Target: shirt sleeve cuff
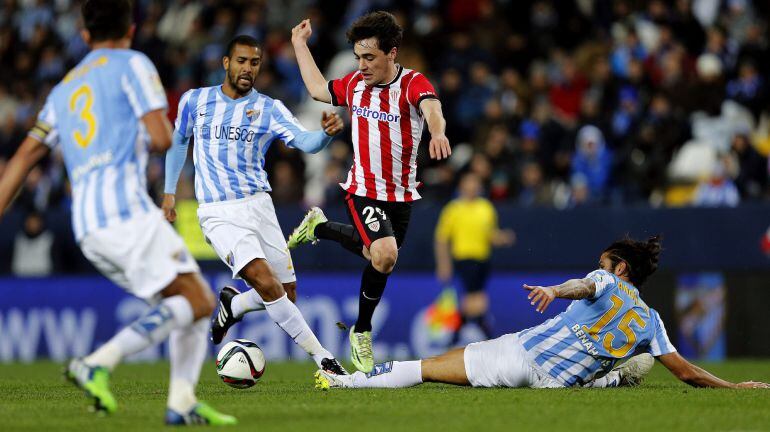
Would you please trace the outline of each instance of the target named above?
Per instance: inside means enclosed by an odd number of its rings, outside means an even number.
[[[332,104],[332,105],[336,106],[340,106],[340,105],[336,97],[333,87],[333,81],[328,81],[327,84],[327,88],[329,92]]]

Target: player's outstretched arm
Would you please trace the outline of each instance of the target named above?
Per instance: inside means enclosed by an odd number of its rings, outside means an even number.
[[[555,298],[563,298],[576,300],[591,297],[596,293],[596,287],[593,280],[587,278],[585,279],[572,279],[556,286],[549,286],[545,287],[539,286],[531,286],[524,283],[523,288],[530,291],[528,297],[531,301],[531,305],[536,305],[536,311],[543,313]]]
[[[328,136],[334,136],[341,132],[344,128],[344,124],[340,116],[333,112],[330,114],[325,111],[322,114],[321,124],[324,131]]]
[[[314,60],[307,44],[308,40],[312,34],[312,30],[309,18],[305,19],[292,29],[292,43],[300,70],[302,78],[312,98],[319,101],[327,103],[331,103],[331,96],[328,91],[327,82]]]
[[[440,160],[447,158],[451,155],[451,149],[449,141],[445,134],[446,122],[443,115],[440,102],[436,99],[425,99],[420,104],[420,108],[425,118],[431,136],[431,140],[429,144],[429,154],[432,159]]]
[[[748,381],[749,382],[734,383],[724,380],[713,375],[707,371],[689,362],[685,359],[677,352],[667,353],[656,358],[680,380],[694,387],[731,388],[770,388],[768,383]]]
[[[325,110],[322,114],[321,124],[323,129],[315,131],[304,131],[296,132],[292,139],[286,143],[289,147],[298,149],[306,153],[315,154],[327,147],[335,135],[342,131],[344,125],[341,118],[335,113],[328,114]]]
[[[22,143],[18,150],[7,164],[4,175],[0,179],[0,216],[5,213],[21,187],[24,180],[31,169],[44,157],[50,152],[50,148],[38,140],[28,136]]]

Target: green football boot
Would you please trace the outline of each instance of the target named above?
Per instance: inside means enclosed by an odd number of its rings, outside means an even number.
[[[372,336],[370,331],[358,333],[355,332],[355,326],[352,326],[349,335],[351,347],[351,359],[355,367],[361,372],[368,373],[372,371],[374,363],[372,344]]]
[[[293,249],[302,244],[307,243],[315,244],[318,240],[314,233],[314,231],[317,225],[328,220],[321,209],[317,207],[312,207],[307,213],[298,227],[295,228],[293,232],[289,237],[287,243],[289,249]]]
[[[74,384],[85,392],[88,397],[93,399],[93,408],[97,413],[110,414],[114,413],[117,408],[117,402],[109,388],[110,373],[108,369],[100,366],[93,367],[88,365],[80,358],[74,358],[68,365],[64,373],[65,377]]]
[[[181,426],[188,425],[201,425],[222,426],[237,425],[238,421],[235,417],[221,413],[203,402],[199,402],[188,412],[183,414],[175,411],[169,408],[166,413],[165,422],[168,425],[177,425]]]

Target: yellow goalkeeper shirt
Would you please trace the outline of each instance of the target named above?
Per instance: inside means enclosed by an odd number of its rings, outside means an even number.
[[[436,240],[449,242],[452,258],[456,260],[476,260],[483,261],[488,259],[491,253],[493,235],[497,229],[497,213],[491,202],[484,198],[478,198],[471,200],[455,199],[446,205],[441,212],[435,233]]]

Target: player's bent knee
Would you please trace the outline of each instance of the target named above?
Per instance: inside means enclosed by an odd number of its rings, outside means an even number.
[[[291,302],[296,303],[296,282],[291,282],[289,283],[284,283],[283,286],[284,290],[286,293],[288,298]]]
[[[197,273],[188,273],[178,275],[174,281],[161,292],[162,297],[169,297],[179,295],[183,296],[187,300],[191,307],[193,314],[193,319],[196,320],[210,316],[214,311],[216,304],[214,296],[207,282]]]
[[[248,282],[259,294],[265,302],[275,301],[287,293],[283,286],[275,277],[271,276],[260,276]]]
[[[378,272],[388,274],[392,272],[398,257],[398,251],[394,248],[385,247],[377,249],[372,255],[372,264]]]
[[[255,259],[246,265],[238,274],[253,288],[257,291],[264,301],[274,301],[286,294],[283,285],[279,282],[267,263],[264,259]]]
[[[257,291],[264,301],[268,302],[276,300],[286,294],[283,285],[271,274],[262,274],[249,280],[249,284]]]

